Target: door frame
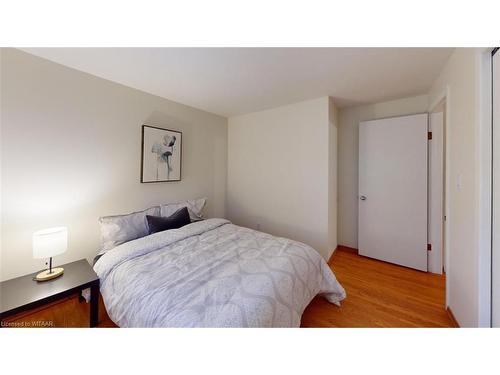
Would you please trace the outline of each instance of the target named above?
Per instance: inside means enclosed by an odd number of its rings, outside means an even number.
[[[444,155],[445,162],[444,191],[445,196],[444,201],[444,211],[443,213],[446,218],[443,230],[444,243],[445,259],[443,260],[447,276],[450,272],[450,264],[449,259],[450,249],[449,245],[450,231],[450,221],[451,217],[450,212],[450,170],[449,166],[450,160],[450,103],[450,87],[447,85],[443,91],[433,99],[429,106],[428,110],[429,116],[441,102],[444,102],[445,109],[444,128],[444,145],[445,150]],[[449,277],[446,277],[445,282],[445,308],[448,308],[449,302]]]
[[[489,122],[489,131],[487,140],[489,145],[489,156],[490,160],[489,169],[480,175],[480,182],[483,183],[489,182],[490,188],[488,206],[490,210],[489,213],[488,237],[484,238],[480,237],[480,266],[483,265],[484,269],[488,268],[487,275],[490,277],[482,279],[480,273],[479,296],[479,326],[484,327],[492,327],[493,323],[492,319],[493,315],[493,292],[492,288],[493,278],[493,194],[493,155],[494,151],[493,126],[493,57],[496,53],[500,53],[497,48],[490,48],[481,54],[481,89],[479,94],[481,95],[481,127],[486,127]]]
[[[446,205],[445,200],[446,197],[445,190],[446,183],[445,178],[446,171],[445,156],[445,144],[446,134],[445,130],[446,110],[446,101],[440,101],[429,113],[428,131],[433,133],[431,139],[428,143],[428,239],[431,249],[427,252],[428,262],[428,272],[443,275],[446,268],[445,259],[446,253],[445,249],[446,239],[444,232],[445,228],[445,222],[444,218]],[[443,117],[440,126],[434,127],[433,116],[440,113]],[[441,181],[435,181],[433,173],[436,168],[441,169],[440,177]],[[439,215],[436,222],[436,202],[441,204],[440,205]],[[440,195],[439,202],[436,201],[436,193]],[[438,239],[434,237],[439,233]],[[437,142],[441,140],[440,144],[435,142]],[[439,224],[439,230],[436,229]],[[440,239],[440,245],[437,240]],[[436,265],[440,266],[438,269]]]
[[[476,156],[477,216],[476,224],[478,255],[478,296],[477,304],[478,327],[491,327],[492,323],[492,222],[493,202],[492,198],[493,190],[493,131],[492,78],[492,53],[495,48],[483,48],[477,55],[476,64],[477,68],[476,103],[477,107],[476,114]]]

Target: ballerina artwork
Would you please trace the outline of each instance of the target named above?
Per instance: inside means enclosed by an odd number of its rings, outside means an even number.
[[[176,140],[176,136],[164,135],[162,143],[154,143],[151,149],[151,152],[157,154],[157,164],[156,179],[159,180],[159,172],[160,168],[166,168],[167,180],[170,180],[170,174],[173,170],[171,163],[171,160],[173,153]]]
[[[180,160],[181,154],[180,149],[180,145],[182,133],[169,130],[152,127],[143,125],[143,161],[142,182],[176,181],[180,180]]]

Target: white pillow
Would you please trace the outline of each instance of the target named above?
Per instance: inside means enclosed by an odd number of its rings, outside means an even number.
[[[159,216],[160,212],[160,206],[155,206],[142,211],[122,215],[108,216],[99,218],[101,237],[101,248],[100,253],[103,253],[119,245],[132,240],[143,237],[149,234],[149,230],[147,224],[146,215]]]
[[[163,205],[160,208],[160,214],[162,217],[166,217],[170,216],[174,213],[180,208],[187,207],[191,220],[192,221],[196,221],[204,219],[203,209],[206,203],[206,198],[198,198],[200,199],[190,200],[183,202],[176,203]]]

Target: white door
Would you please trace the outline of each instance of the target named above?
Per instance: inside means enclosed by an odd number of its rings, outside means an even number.
[[[415,115],[361,122],[359,128],[359,209],[358,240],[359,254],[416,269],[427,271],[427,159],[428,114]]]
[[[493,127],[492,131],[493,141],[493,160],[492,213],[492,299],[492,327],[500,327],[500,52],[497,51],[493,56],[492,62],[493,66]]]

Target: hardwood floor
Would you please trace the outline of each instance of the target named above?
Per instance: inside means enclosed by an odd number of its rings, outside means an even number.
[[[445,276],[430,274],[360,256],[346,248],[340,246],[330,260],[330,265],[340,282],[346,290],[347,296],[340,308],[317,296],[306,309],[302,318],[302,327],[455,327],[444,307],[445,295]],[[89,304],[79,301],[77,295],[55,304],[8,319],[12,322],[31,321],[54,321],[53,327],[89,327]],[[99,327],[116,327],[107,314],[101,297],[99,304]]]
[[[33,327],[46,328],[84,328],[89,327],[90,304],[83,302],[84,300],[79,298],[77,293],[74,295],[29,311],[23,312],[7,318],[3,322],[3,326],[8,327],[12,327],[29,328]],[[116,327],[107,314],[103,302],[102,297],[100,297],[99,304],[99,322],[98,327]]]
[[[348,248],[339,247],[332,257],[329,263],[337,278],[347,291],[347,297],[340,308],[329,303],[320,297],[316,297],[306,309],[302,318],[302,327],[455,327],[445,308],[445,276],[423,272],[360,256]]]

